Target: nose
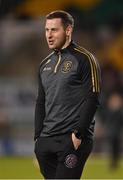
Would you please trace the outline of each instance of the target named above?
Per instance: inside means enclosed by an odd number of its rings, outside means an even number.
[[[51,39],[52,37],[52,32],[50,31],[49,30],[47,35],[48,39]]]

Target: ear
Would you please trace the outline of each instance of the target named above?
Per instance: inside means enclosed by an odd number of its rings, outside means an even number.
[[[70,36],[73,30],[72,26],[68,25],[70,26],[67,26],[66,31],[66,35],[69,36]]]

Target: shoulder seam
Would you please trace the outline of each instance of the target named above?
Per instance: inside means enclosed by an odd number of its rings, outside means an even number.
[[[100,88],[99,77],[98,66],[94,56],[88,51],[84,48],[79,46],[75,46],[77,47],[75,48],[74,49],[82,54],[86,55],[88,58],[91,68],[91,75],[93,90],[93,92],[100,92]]]
[[[41,61],[40,66],[41,68],[41,66],[47,59],[48,58],[55,52],[53,52],[51,53]]]

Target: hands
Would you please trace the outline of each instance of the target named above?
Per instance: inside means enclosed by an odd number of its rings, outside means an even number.
[[[75,150],[77,150],[80,145],[82,140],[77,138],[73,132],[72,134],[72,139]]]

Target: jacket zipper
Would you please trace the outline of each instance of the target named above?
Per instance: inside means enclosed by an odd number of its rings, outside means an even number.
[[[61,53],[59,53],[59,55],[57,63],[54,69],[54,73],[56,73],[59,65],[61,61]]]

